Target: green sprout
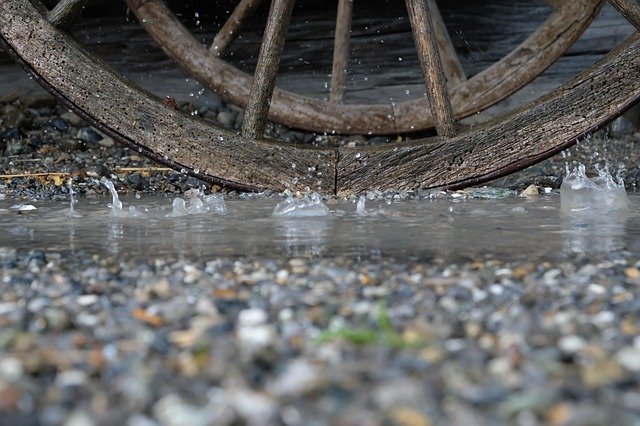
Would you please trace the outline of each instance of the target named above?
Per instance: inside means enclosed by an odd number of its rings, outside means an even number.
[[[408,340],[394,330],[388,314],[386,303],[382,302],[378,305],[377,319],[375,327],[367,328],[348,328],[346,327],[335,330],[325,330],[318,336],[317,341],[320,344],[336,340],[344,340],[359,346],[372,345],[381,345],[393,348],[400,348],[423,347],[427,344],[426,340],[421,339],[417,341],[412,340]]]

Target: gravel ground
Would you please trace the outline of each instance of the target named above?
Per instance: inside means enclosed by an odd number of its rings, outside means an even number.
[[[218,258],[197,262],[150,258],[142,263],[104,256],[64,256],[54,251],[16,252],[6,240],[0,246],[0,424],[51,425],[267,425],[363,425],[508,424],[529,425],[640,424],[640,259],[633,253],[620,252],[606,259],[585,258],[531,259],[526,262],[492,259],[446,262],[438,258],[414,262],[398,259],[281,259]],[[203,183],[160,167],[103,137],[42,93],[0,104],[0,169],[3,175],[0,191],[7,199],[66,199],[69,177],[80,194],[106,193],[94,179],[115,174],[121,193],[179,193]],[[625,158],[629,186],[638,180],[637,135],[609,142],[606,153],[599,142],[573,149],[570,160],[587,161],[597,149],[601,158]],[[520,190],[533,183],[558,188],[566,161],[559,157],[499,181],[498,186]],[[380,143],[385,142],[308,136],[277,127],[276,135],[325,143]],[[198,111],[223,124],[234,110],[221,106],[218,111]]]
[[[249,424],[429,425],[434,424],[640,424],[640,337],[640,271],[632,258],[591,263],[586,261],[506,263],[496,260],[458,264],[434,262],[408,263],[391,259],[359,262],[338,259],[245,260],[217,259],[204,263],[154,261],[136,264],[96,257],[76,263],[52,253],[35,252],[20,254],[7,250],[2,253],[0,293],[0,408],[3,424],[86,425],[97,424],[162,425]]]

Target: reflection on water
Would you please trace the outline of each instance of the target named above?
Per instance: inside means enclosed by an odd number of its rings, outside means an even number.
[[[210,212],[180,217],[166,217],[171,211],[171,199],[162,197],[122,200],[148,213],[144,218],[119,218],[111,216],[107,198],[81,199],[76,207],[82,217],[69,217],[67,202],[36,204],[38,209],[27,214],[0,210],[0,246],[22,250],[43,249],[71,253],[100,254],[123,259],[145,259],[155,257],[206,259],[216,256],[329,257],[371,258],[389,256],[405,259],[426,259],[441,258],[446,260],[479,259],[497,257],[506,260],[529,260],[572,256],[611,257],[635,250],[640,242],[639,196],[630,194],[631,212],[595,216],[561,214],[559,196],[553,195],[531,200],[515,197],[498,200],[464,199],[445,199],[399,202],[388,205],[383,202],[367,201],[367,210],[377,214],[365,216],[357,214],[355,203],[343,202],[331,205],[331,216],[290,218],[271,216],[278,199],[262,198],[227,200],[228,215],[222,216]],[[3,202],[0,207],[6,209],[12,203]]]
[[[331,217],[320,217],[313,220],[306,218],[279,219],[274,222],[274,232],[277,240],[281,240],[284,244],[285,254],[289,257],[317,257],[322,256],[325,251],[325,243],[328,237],[332,222]]]
[[[591,255],[606,255],[610,253],[616,253],[627,249],[627,224],[631,216],[627,211],[603,215],[594,214],[580,215],[570,215],[562,214],[563,250],[568,254]],[[632,234],[637,234],[637,231]]]

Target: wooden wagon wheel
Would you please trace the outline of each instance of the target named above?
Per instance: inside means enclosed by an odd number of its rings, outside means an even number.
[[[258,63],[258,71],[251,91],[242,135],[221,129],[168,107],[156,98],[135,86],[85,50],[67,34],[54,26],[48,18],[63,6],[72,11],[82,1],[64,0],[50,13],[26,0],[4,0],[0,5],[0,38],[8,51],[64,102],[107,134],[152,158],[203,179],[229,187],[250,190],[310,187],[326,193],[356,192],[369,189],[411,189],[437,187],[459,187],[485,181],[533,164],[573,144],[578,139],[602,126],[640,99],[640,37],[637,33],[596,64],[553,92],[523,107],[457,134],[451,99],[447,92],[427,1],[407,0],[419,54],[427,82],[428,102],[438,106],[432,119],[441,135],[453,135],[374,147],[322,149],[262,140],[260,128],[265,119],[274,78],[272,61],[277,60],[292,0],[273,0],[267,33]],[[640,7],[637,0],[610,0],[636,27],[640,29]],[[67,14],[63,15],[52,22],[64,22]]]
[[[450,87],[451,114],[457,119],[482,111],[526,85],[548,67],[570,47],[592,21],[600,9],[603,0],[581,0],[563,1],[540,27],[509,54],[482,72],[467,79],[434,0],[407,1],[413,30],[418,30],[417,39],[424,40],[427,36],[437,41],[443,70]],[[354,0],[338,0],[330,97],[329,101],[314,99],[278,89],[274,90],[269,109],[269,119],[292,127],[321,132],[349,134],[397,134],[434,127],[438,119],[431,111],[428,96],[406,102],[371,105],[343,104],[344,78],[348,60],[348,50],[352,11]],[[202,83],[216,92],[226,101],[245,107],[250,103],[251,76],[241,71],[219,57],[229,46],[243,24],[262,0],[241,0],[208,49],[183,26],[162,0],[127,0],[128,5],[151,36],[157,41],[167,54]],[[284,36],[294,1],[283,2],[282,9],[272,11],[268,31]],[[421,9],[417,6],[423,6],[429,10],[433,27],[428,29],[426,17],[417,15]],[[275,68],[278,64],[277,56],[270,55]],[[281,19],[279,28],[275,28],[277,18]]]

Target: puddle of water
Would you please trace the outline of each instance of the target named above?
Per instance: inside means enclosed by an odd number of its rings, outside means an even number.
[[[441,258],[448,261],[497,257],[503,260],[536,260],[578,255],[607,258],[619,256],[640,246],[640,195],[629,194],[629,210],[605,215],[563,215],[559,196],[555,194],[528,200],[515,195],[499,200],[451,198],[391,203],[360,200],[361,204],[345,202],[330,205],[330,215],[318,217],[277,217],[272,215],[279,200],[272,198],[226,199],[226,215],[206,211],[200,214],[173,217],[171,197],[124,198],[124,206],[134,206],[144,217],[113,217],[107,198],[83,198],[75,206],[78,217],[69,217],[69,202],[33,203],[38,209],[21,214],[7,210],[0,213],[0,230],[5,237],[0,245],[23,250],[41,249],[58,251],[68,254],[107,254],[124,259],[146,259],[156,257],[202,259],[218,256],[254,256],[277,257],[309,256],[365,258],[387,256],[405,259],[422,259]],[[12,203],[0,201],[0,208],[8,209]]]

